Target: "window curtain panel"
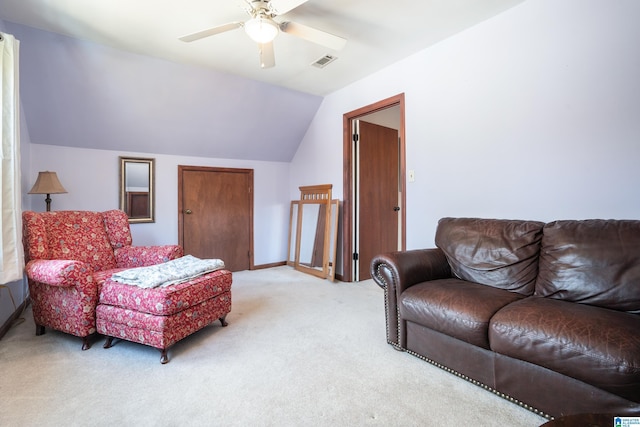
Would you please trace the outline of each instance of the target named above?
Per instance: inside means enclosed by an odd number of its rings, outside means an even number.
[[[0,285],[22,279],[22,274],[24,266],[24,258],[21,237],[21,195],[19,127],[19,76],[18,72],[19,60],[19,41],[12,35],[0,32],[0,69],[1,77],[0,96],[2,113],[1,130],[2,143],[0,168],[1,190],[0,207],[1,211],[0,260]]]

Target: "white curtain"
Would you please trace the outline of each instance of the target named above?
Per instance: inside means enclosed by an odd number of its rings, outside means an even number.
[[[21,237],[21,193],[20,164],[19,123],[18,62],[19,42],[14,36],[0,32],[0,96],[2,117],[1,126],[0,178],[1,190],[0,207],[1,211],[0,260],[0,285],[21,279],[24,265],[24,258]]]

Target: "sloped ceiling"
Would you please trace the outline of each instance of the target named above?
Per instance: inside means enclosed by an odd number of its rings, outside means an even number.
[[[392,2],[377,0],[309,0],[278,19],[291,21],[321,29],[347,39],[346,47],[338,52],[286,34],[281,34],[275,39],[276,67],[262,70],[258,64],[257,46],[239,29],[188,44],[178,40],[180,36],[224,23],[247,20],[243,0],[181,0],[111,0],[104,2],[89,2],[85,0],[0,0],[0,20],[21,39],[23,101],[32,142],[134,151],[286,161],[290,160],[324,96],[399,60],[516,5],[525,0],[400,0]],[[324,69],[312,68],[311,63],[325,54],[335,55],[339,58]]]

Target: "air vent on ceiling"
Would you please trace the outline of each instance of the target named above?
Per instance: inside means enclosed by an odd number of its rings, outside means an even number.
[[[311,65],[318,68],[323,68],[327,66],[330,63],[336,60],[338,58],[336,57],[328,54],[313,62]]]

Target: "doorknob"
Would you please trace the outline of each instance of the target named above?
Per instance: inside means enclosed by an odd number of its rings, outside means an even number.
[[[192,211],[189,209],[187,209],[183,211],[185,212],[183,213],[188,214],[192,214]]]
[[[398,211],[400,211],[400,207],[396,206],[392,209],[397,212]]]

